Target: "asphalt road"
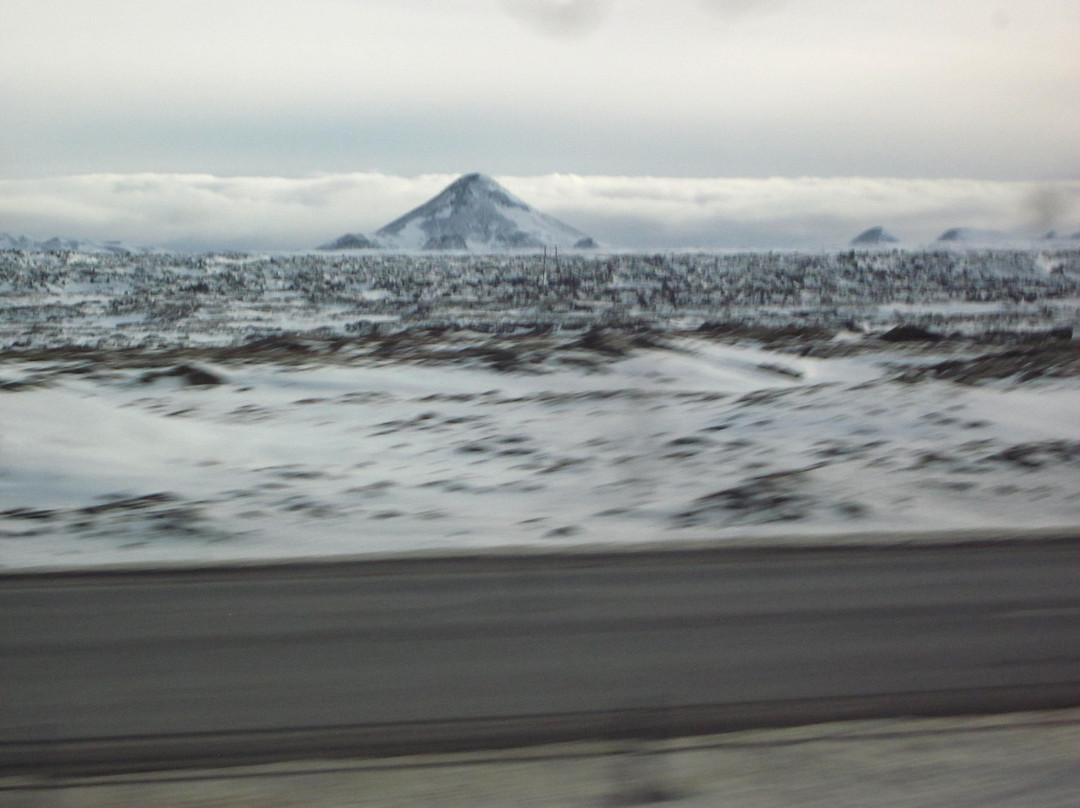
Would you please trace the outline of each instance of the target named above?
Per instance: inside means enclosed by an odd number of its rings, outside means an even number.
[[[89,770],[259,761],[315,755],[397,753],[601,737],[657,736],[856,717],[987,712],[1080,705],[1080,557],[1075,540],[912,548],[672,552],[400,561],[128,573],[0,576],[0,771]]]

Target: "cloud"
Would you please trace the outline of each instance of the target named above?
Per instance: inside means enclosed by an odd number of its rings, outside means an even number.
[[[347,231],[376,227],[390,220],[390,211],[404,211],[437,192],[454,177],[450,175],[428,175],[406,178],[377,174],[342,174],[295,178],[265,177],[222,177],[206,174],[95,174],[60,178],[0,181],[0,229],[39,237],[58,236],[97,239],[119,239],[135,244],[204,249],[300,249],[314,246]]]
[[[659,248],[817,247],[842,245],[865,228],[883,224],[910,244],[927,243],[952,226],[996,229],[1036,237],[1052,226],[1072,233],[1080,227],[1080,181],[1048,183],[876,178],[668,178],[551,174],[497,177],[507,188],[541,211],[554,215],[610,246],[641,249]],[[322,174],[301,178],[142,173],[138,174],[96,174],[43,179],[0,180],[0,230],[44,239],[55,235],[190,249],[308,249],[348,232],[372,232],[439,192],[456,175],[434,174],[406,177],[377,173]]]
[[[580,37],[595,31],[604,23],[611,9],[612,0],[503,0],[502,5],[506,12],[530,29],[543,35],[555,38]]]
[[[928,243],[950,227],[962,226],[1008,231],[1024,237],[1045,233],[1031,226],[1031,196],[1052,193],[1058,225],[1075,229],[1080,222],[1080,183],[1073,181],[1047,183],[925,179],[865,178],[727,178],[579,177],[571,175],[549,175],[544,177],[505,179],[505,184],[529,202],[613,244],[642,248],[667,246],[736,247],[812,247],[842,244],[865,228],[883,224],[910,243]]]
[[[770,12],[784,5],[788,0],[700,0],[700,4],[708,11],[730,18],[734,18],[754,13]]]

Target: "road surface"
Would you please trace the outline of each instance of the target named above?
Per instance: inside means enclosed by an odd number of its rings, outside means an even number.
[[[251,568],[0,576],[0,772],[94,770],[260,761],[335,754],[390,754],[603,737],[651,737],[833,719],[1071,707],[1080,703],[1080,560],[1075,538],[1059,540],[958,546],[740,551],[703,550],[279,565]]]

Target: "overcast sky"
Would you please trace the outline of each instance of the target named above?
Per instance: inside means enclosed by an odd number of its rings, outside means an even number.
[[[678,246],[795,239],[881,223],[921,239],[939,226],[1080,229],[1080,0],[2,0],[0,7],[0,231],[227,246],[304,247],[351,230],[375,230],[467,170],[493,174],[531,203],[609,242],[652,239]]]

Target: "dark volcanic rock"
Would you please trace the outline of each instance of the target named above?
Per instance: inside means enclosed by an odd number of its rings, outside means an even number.
[[[151,383],[162,378],[178,378],[185,386],[216,386],[224,383],[224,379],[210,371],[187,364],[182,364],[165,371],[148,372],[140,377],[140,383]]]
[[[1080,354],[1069,340],[1059,340],[963,359],[954,359],[910,369],[901,375],[901,379],[907,381],[917,381],[928,378],[947,379],[966,384],[976,384],[988,380],[1013,378],[1022,383],[1045,377],[1062,378],[1075,376],[1080,370]]]
[[[614,356],[626,356],[632,348],[632,344],[626,336],[610,330],[598,327],[592,327],[577,340],[571,343],[569,347],[578,348]]]
[[[807,480],[807,473],[825,464],[818,464],[804,469],[796,469],[753,477],[738,485],[698,498],[687,511],[678,514],[677,519],[682,526],[690,526],[707,522],[719,517],[723,522],[743,524],[760,524],[798,520],[808,517],[813,507],[813,499],[802,489]]]
[[[939,341],[944,339],[944,335],[930,331],[922,327],[908,324],[905,324],[894,327],[880,336],[880,339],[889,342],[907,342],[930,341]]]
[[[1018,444],[985,458],[986,461],[997,461],[1011,463],[1027,469],[1039,468],[1046,465],[1069,464],[1075,464],[1080,458],[1080,448],[1073,442],[1063,441],[1049,441]]]

